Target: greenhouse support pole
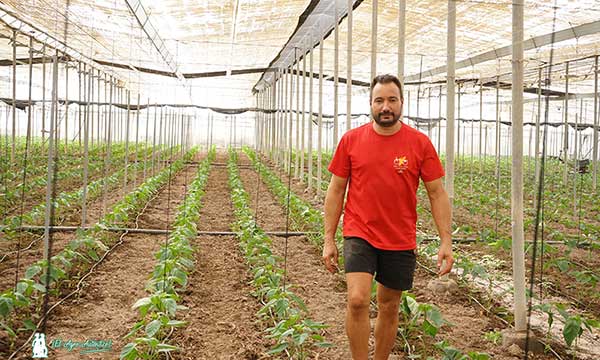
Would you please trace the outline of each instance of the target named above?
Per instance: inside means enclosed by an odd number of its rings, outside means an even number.
[[[165,109],[161,105],[160,110],[159,124],[158,139],[158,143],[159,149],[162,149],[164,140],[163,139],[163,121],[165,114],[163,113],[163,109],[167,114],[169,109]],[[159,163],[159,167],[161,166],[160,158],[156,161]]]
[[[129,139],[130,125],[131,113],[130,92],[127,88],[126,92],[127,100],[127,109],[125,129],[125,148],[124,171],[124,180],[123,184],[125,189],[127,187],[128,179],[129,152]]]
[[[46,189],[44,231],[44,250],[43,254],[44,258],[50,261],[51,244],[50,243],[50,226],[54,225],[51,221],[54,208],[52,199],[54,176],[54,151],[54,137],[56,114],[54,110],[57,106],[58,100],[58,50],[56,50],[53,57],[52,70],[52,100],[51,104],[48,143],[47,183]]]
[[[581,112],[581,106],[579,113],[575,112],[575,119],[574,142],[574,150],[573,173],[573,217],[577,219],[577,184],[578,168],[577,170],[579,156],[578,131],[578,125]],[[582,100],[579,101],[582,103]]]
[[[500,175],[500,116],[499,93],[499,76],[496,76],[496,118],[495,141],[495,150],[496,164],[495,175],[499,183]]]
[[[41,132],[42,141],[41,150],[42,154],[44,148],[46,129],[45,119],[46,117],[45,105],[46,101],[46,44],[44,43],[42,47],[42,115],[41,117],[42,121],[41,126],[42,127]]]
[[[455,72],[456,40],[456,5],[455,0],[448,0],[448,5],[447,58],[447,91],[446,114],[447,121],[446,126],[446,182],[445,186],[448,193],[451,209],[453,208],[454,192],[454,150],[455,92]]]
[[[26,159],[29,155],[28,152],[31,141],[32,132],[31,127],[32,129],[32,116],[33,108],[32,99],[33,65],[32,61],[33,53],[33,39],[30,35],[29,40],[29,47],[28,78],[28,108],[27,113],[28,117],[27,121],[26,140],[27,144],[26,145],[27,152],[26,153]]]
[[[569,90],[569,63],[568,60],[566,64],[565,75],[565,89],[564,112],[564,122],[563,145],[562,157],[564,160],[563,185],[566,186],[568,179],[568,163],[569,155],[568,157],[569,138],[568,120]]]
[[[293,84],[292,80],[293,80],[292,72],[293,64],[291,64],[287,69],[286,73],[287,83],[286,81],[287,87],[285,103],[286,107],[286,116],[284,124],[283,142],[284,148],[284,168],[287,174],[291,167],[290,155],[292,150],[291,145],[291,138],[292,114]]]
[[[83,101],[82,94],[84,90],[83,89],[82,79],[81,75],[82,73],[82,62],[78,62],[78,98],[79,102],[78,107],[78,143],[80,150],[82,146],[82,105]]]
[[[110,76],[110,82],[108,102],[108,107],[109,111],[108,115],[106,131],[106,152],[104,165],[103,184],[103,188],[102,215],[106,214],[106,210],[107,190],[107,180],[106,176],[107,171],[111,168],[111,149],[113,118],[113,103],[114,85],[113,78],[114,77]]]
[[[399,0],[398,21],[398,53],[397,62],[398,70],[397,68],[398,78],[402,86],[402,90],[404,90],[404,78],[405,56],[405,43],[406,21],[406,0]]]
[[[372,24],[371,35],[371,75],[369,80],[370,83],[377,74],[377,36],[378,22],[377,24],[378,18],[378,0],[372,0],[372,19],[371,26]]]
[[[136,124],[135,146],[135,156],[134,163],[135,161],[134,174],[134,187],[137,187],[137,174],[138,170],[139,150],[139,131],[140,121],[139,123],[140,117],[140,95],[138,92],[137,99]]]
[[[462,155],[461,148],[461,92],[461,83],[458,83],[457,88],[457,92],[456,96],[457,100],[456,115],[456,120],[455,124],[456,126],[457,140],[456,151],[457,155],[456,157],[458,161],[455,167],[458,169],[460,167],[461,153]]]
[[[296,128],[295,155],[294,159],[295,167],[294,177],[298,180],[300,169],[300,62],[298,59],[296,62],[296,114]],[[294,50],[297,51],[297,49]]]
[[[444,86],[440,85],[439,89],[439,93],[438,118],[439,119],[438,126],[438,127],[437,150],[439,154],[441,151],[441,137],[442,117],[442,112],[441,114],[442,108],[442,95],[443,87]]]
[[[302,102],[301,133],[300,156],[300,168],[299,177],[302,182],[304,177],[305,163],[305,146],[306,120],[305,116],[306,94],[306,58],[307,54],[306,51],[303,55],[302,60],[303,71],[302,72]]]
[[[64,104],[65,110],[65,117],[64,115],[65,129],[64,137],[65,143],[65,153],[67,153],[68,139],[69,138],[68,131],[69,109],[68,93],[69,89],[69,64],[68,60],[66,60],[65,65],[65,106]]]
[[[334,17],[335,21],[334,30],[334,86],[333,92],[334,96],[333,102],[334,108],[333,131],[333,137],[332,148],[334,152],[337,146],[339,137],[338,106],[338,100],[339,68],[339,36],[338,13],[338,6],[337,8],[338,1],[334,1]]]
[[[154,111],[153,131],[152,134],[152,157],[151,161],[152,161],[151,167],[152,171],[152,177],[156,176],[155,175],[155,170],[156,164],[155,166],[156,158],[156,144],[157,146],[156,138],[156,134],[158,118],[157,119],[158,113],[158,106],[155,102]],[[161,107],[161,111],[162,113],[162,109]]]
[[[13,50],[12,55],[12,92],[12,134],[11,155],[10,159],[11,163],[11,166],[15,166],[16,138],[16,85],[17,81],[16,76],[16,43],[17,31],[13,29],[12,50]],[[53,88],[53,91],[57,91],[57,89]]]
[[[100,100],[99,102],[101,90],[101,82],[104,86],[104,103],[108,103],[107,99],[108,97],[108,83],[106,80],[106,74],[103,80],[101,78],[101,73],[99,69],[97,72],[97,80],[98,78],[97,84],[98,102],[97,109],[98,113],[97,120],[97,143],[100,144],[101,134],[100,136],[101,119]],[[103,115],[105,128],[108,125],[107,120],[108,117],[106,112],[111,110],[107,105],[104,105],[104,110]],[[93,140],[93,133],[92,138]],[[93,122],[92,125],[93,128]]]
[[[599,162],[598,161],[598,136],[600,131],[599,127],[599,120],[598,97],[598,54],[595,58],[594,67],[594,108],[593,112],[594,116],[593,139],[593,181],[592,179],[593,190],[596,191],[597,189],[597,179]]]
[[[542,70],[541,66],[538,71],[537,108],[537,116],[535,128],[535,146],[534,163],[535,161],[534,170],[534,185],[538,184],[540,180],[540,164],[539,160],[540,150],[540,132],[541,110],[541,102]],[[533,191],[534,195],[533,208],[537,208],[537,191]]]
[[[275,73],[273,82],[271,90],[271,107],[273,111],[271,114],[271,130],[270,153],[270,158],[272,161],[275,153],[276,131],[276,123],[278,114],[277,109],[277,96],[278,92],[277,81],[277,73]]]
[[[310,64],[309,83],[309,104],[308,127],[308,145],[307,143],[308,150],[307,154],[308,160],[308,188],[309,192],[312,191],[313,183],[313,158],[312,154],[313,146],[313,96],[313,75],[314,77],[313,66],[313,49],[311,49],[309,53],[310,55],[309,60]]]
[[[83,81],[84,100],[86,104],[83,121],[83,145],[84,149],[83,170],[82,202],[81,204],[82,208],[81,217],[81,226],[83,227],[87,226],[87,191],[89,172],[89,122],[91,111],[88,109],[90,108],[91,94],[93,87],[93,81],[92,76],[88,75],[87,70],[87,64],[83,62],[83,68],[84,74]],[[79,106],[81,107],[81,102]]]
[[[351,108],[352,98],[352,46],[353,40],[352,35],[353,31],[353,0],[348,0],[347,31],[347,62],[346,97],[346,131],[351,130],[352,120]],[[312,72],[311,74],[311,80],[312,78]]]
[[[512,65],[512,176],[511,186],[512,190],[512,242],[514,289],[514,297],[515,301],[514,308],[515,331],[519,332],[527,329],[525,286],[525,266],[523,216],[523,98],[523,16],[524,0],[513,0],[513,29],[512,36],[513,42]]]
[[[293,152],[293,117],[294,113],[293,110],[294,88],[295,87],[293,69],[293,63],[290,65],[289,72],[290,89],[289,94],[289,108],[288,131],[288,142],[287,144],[288,152],[286,157],[288,162],[287,173],[290,174],[292,167],[291,157]]]
[[[432,132],[432,128],[431,109],[431,87],[428,87],[428,102],[427,106],[428,128],[428,132],[427,134],[430,139],[431,139]]]
[[[323,122],[323,47],[324,39],[322,36],[319,47],[319,84],[318,93],[319,97],[318,102],[318,130],[317,155],[317,180],[316,184],[317,188],[316,191],[317,195],[320,195],[322,191],[322,140],[323,134],[322,130]],[[375,3],[378,1],[376,0],[373,2]]]
[[[482,139],[483,133],[482,129],[483,125],[483,87],[482,82],[480,82],[479,87],[479,139],[478,154],[480,162],[480,173],[484,172],[483,171],[483,163],[482,156],[485,157],[482,147]]]
[[[144,156],[143,177],[144,181],[146,179],[147,173],[148,147],[149,128],[150,118],[150,101],[148,97],[147,101],[146,114],[146,125],[144,141],[144,153],[143,151]]]

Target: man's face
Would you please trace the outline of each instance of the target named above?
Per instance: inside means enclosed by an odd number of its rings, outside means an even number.
[[[371,109],[371,113],[373,118],[377,124],[383,127],[390,127],[396,124],[402,116],[402,102],[399,88],[392,82],[383,84],[378,82],[374,87],[372,92]]]

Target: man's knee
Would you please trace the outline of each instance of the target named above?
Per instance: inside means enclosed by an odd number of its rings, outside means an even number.
[[[395,299],[393,300],[379,301],[377,305],[378,305],[378,312],[384,314],[388,315],[390,316],[398,313],[400,301]]]
[[[364,294],[357,292],[348,294],[348,309],[352,315],[358,315],[366,312],[368,313],[370,301],[370,294]]]

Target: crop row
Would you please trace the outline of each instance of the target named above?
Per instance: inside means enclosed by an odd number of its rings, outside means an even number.
[[[177,349],[174,345],[168,343],[168,337],[176,327],[183,327],[186,323],[176,319],[177,310],[186,310],[183,306],[176,304],[180,299],[179,293],[185,290],[188,283],[188,274],[194,267],[194,251],[190,241],[197,237],[197,225],[200,216],[201,202],[207,182],[211,163],[215,157],[215,148],[209,151],[207,157],[200,164],[195,178],[190,185],[184,201],[179,207],[173,224],[174,228],[169,235],[167,243],[162,245],[154,257],[158,260],[146,286],[149,296],[137,300],[133,306],[133,310],[139,310],[139,319],[125,338],[137,336],[134,340],[123,347],[120,354],[120,359],[130,360],[139,359],[152,359],[159,355]]]
[[[24,277],[17,284],[16,289],[7,290],[0,294],[0,326],[6,330],[13,340],[16,336],[10,315],[14,310],[34,306],[38,313],[44,293],[48,292],[53,295],[60,294],[61,286],[67,283],[83,271],[83,268],[100,260],[103,254],[107,252],[112,241],[110,235],[102,230],[115,226],[123,226],[129,224],[133,215],[140,211],[145,204],[152,198],[169,179],[172,171],[176,172],[182,169],[184,165],[184,158],[172,163],[171,168],[164,169],[155,176],[148,179],[113,206],[111,210],[90,229],[78,231],[76,238],[70,242],[64,249],[52,257],[49,264],[45,258],[38,261],[26,269]],[[24,329],[33,331],[36,327],[32,317],[24,320]],[[190,159],[198,149],[194,148],[185,155],[185,159]],[[48,286],[43,284],[47,282]]]

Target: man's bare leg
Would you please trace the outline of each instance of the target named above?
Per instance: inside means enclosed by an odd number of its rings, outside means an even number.
[[[387,360],[394,345],[398,329],[399,315],[398,314],[402,291],[388,288],[378,283],[377,290],[378,314],[375,327],[375,355],[374,360]]]
[[[368,342],[371,328],[369,318],[369,313],[370,293],[373,276],[369,273],[356,272],[346,274],[347,285],[348,289],[348,296],[346,316],[346,332],[349,340],[352,356],[354,360],[368,360]]]

